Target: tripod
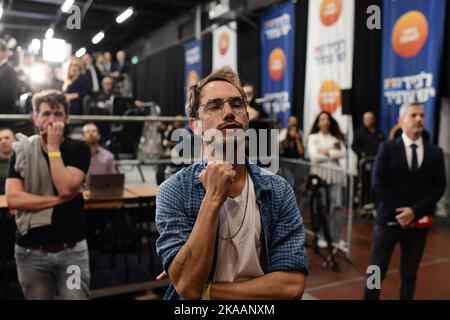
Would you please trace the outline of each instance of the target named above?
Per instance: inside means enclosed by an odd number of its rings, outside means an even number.
[[[330,234],[329,226],[325,215],[326,207],[323,205],[321,188],[325,188],[326,192],[326,199],[327,207],[329,207],[329,197],[327,187],[323,180],[318,175],[309,175],[307,182],[307,187],[310,192],[309,200],[311,217],[311,224],[314,234],[313,251],[322,258],[325,266],[331,266],[333,271],[338,271],[338,267],[334,256],[335,252],[332,245],[332,240]],[[320,230],[323,230],[324,235],[327,245],[328,255],[324,256],[320,251],[318,244]]]

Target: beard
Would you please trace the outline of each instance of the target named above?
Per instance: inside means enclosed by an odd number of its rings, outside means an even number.
[[[245,133],[242,129],[236,130],[232,129],[224,130],[220,131],[216,130],[214,136],[208,136],[208,134],[205,134],[204,141],[206,145],[206,150],[207,158],[211,160],[225,160],[231,164],[245,164],[245,157],[246,137]]]

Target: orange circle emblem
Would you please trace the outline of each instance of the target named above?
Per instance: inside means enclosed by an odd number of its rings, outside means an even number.
[[[280,80],[283,76],[285,72],[286,64],[286,57],[284,51],[280,48],[276,48],[270,53],[269,58],[268,65],[269,75],[272,80],[276,81]]]
[[[219,51],[221,55],[225,55],[228,50],[230,43],[230,39],[229,34],[225,31],[223,32],[222,32],[219,38],[218,47],[219,45]]]
[[[189,87],[197,83],[199,79],[199,77],[196,71],[195,70],[191,70],[188,74],[187,81]]]
[[[400,56],[404,58],[410,58],[416,56],[424,46],[428,36],[429,28],[427,20],[423,13],[419,11],[409,11],[401,16],[394,25],[391,36],[392,49]]]
[[[342,0],[322,0],[320,8],[320,19],[321,21],[324,25],[329,26],[335,23],[336,23],[340,16],[342,11]]]
[[[336,111],[341,104],[341,89],[339,85],[333,80],[327,80],[322,83],[318,96],[318,100],[319,106],[321,110],[326,111],[332,114]]]

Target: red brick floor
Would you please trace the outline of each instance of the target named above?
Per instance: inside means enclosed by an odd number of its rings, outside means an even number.
[[[309,248],[308,253],[310,265],[310,274],[307,278],[305,293],[312,298],[334,300],[357,300],[362,299],[365,282],[365,271],[368,265],[370,257],[371,237],[374,224],[373,220],[354,223],[352,234],[352,260],[350,264],[340,252],[337,256],[340,271],[334,272],[328,267],[323,267],[323,260]],[[416,288],[415,299],[441,299],[450,300],[450,227],[437,223],[429,232],[425,251],[419,268]],[[400,251],[398,245],[391,259],[389,267],[388,274],[382,284],[382,290],[381,299],[388,300],[398,300]]]

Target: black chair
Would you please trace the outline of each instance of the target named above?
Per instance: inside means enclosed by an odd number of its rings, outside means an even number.
[[[136,159],[137,157],[139,143],[143,132],[144,122],[124,122],[121,126],[117,127],[111,143],[111,150],[115,155],[117,159]],[[125,111],[124,116],[144,116],[149,115],[145,109],[131,108]]]

